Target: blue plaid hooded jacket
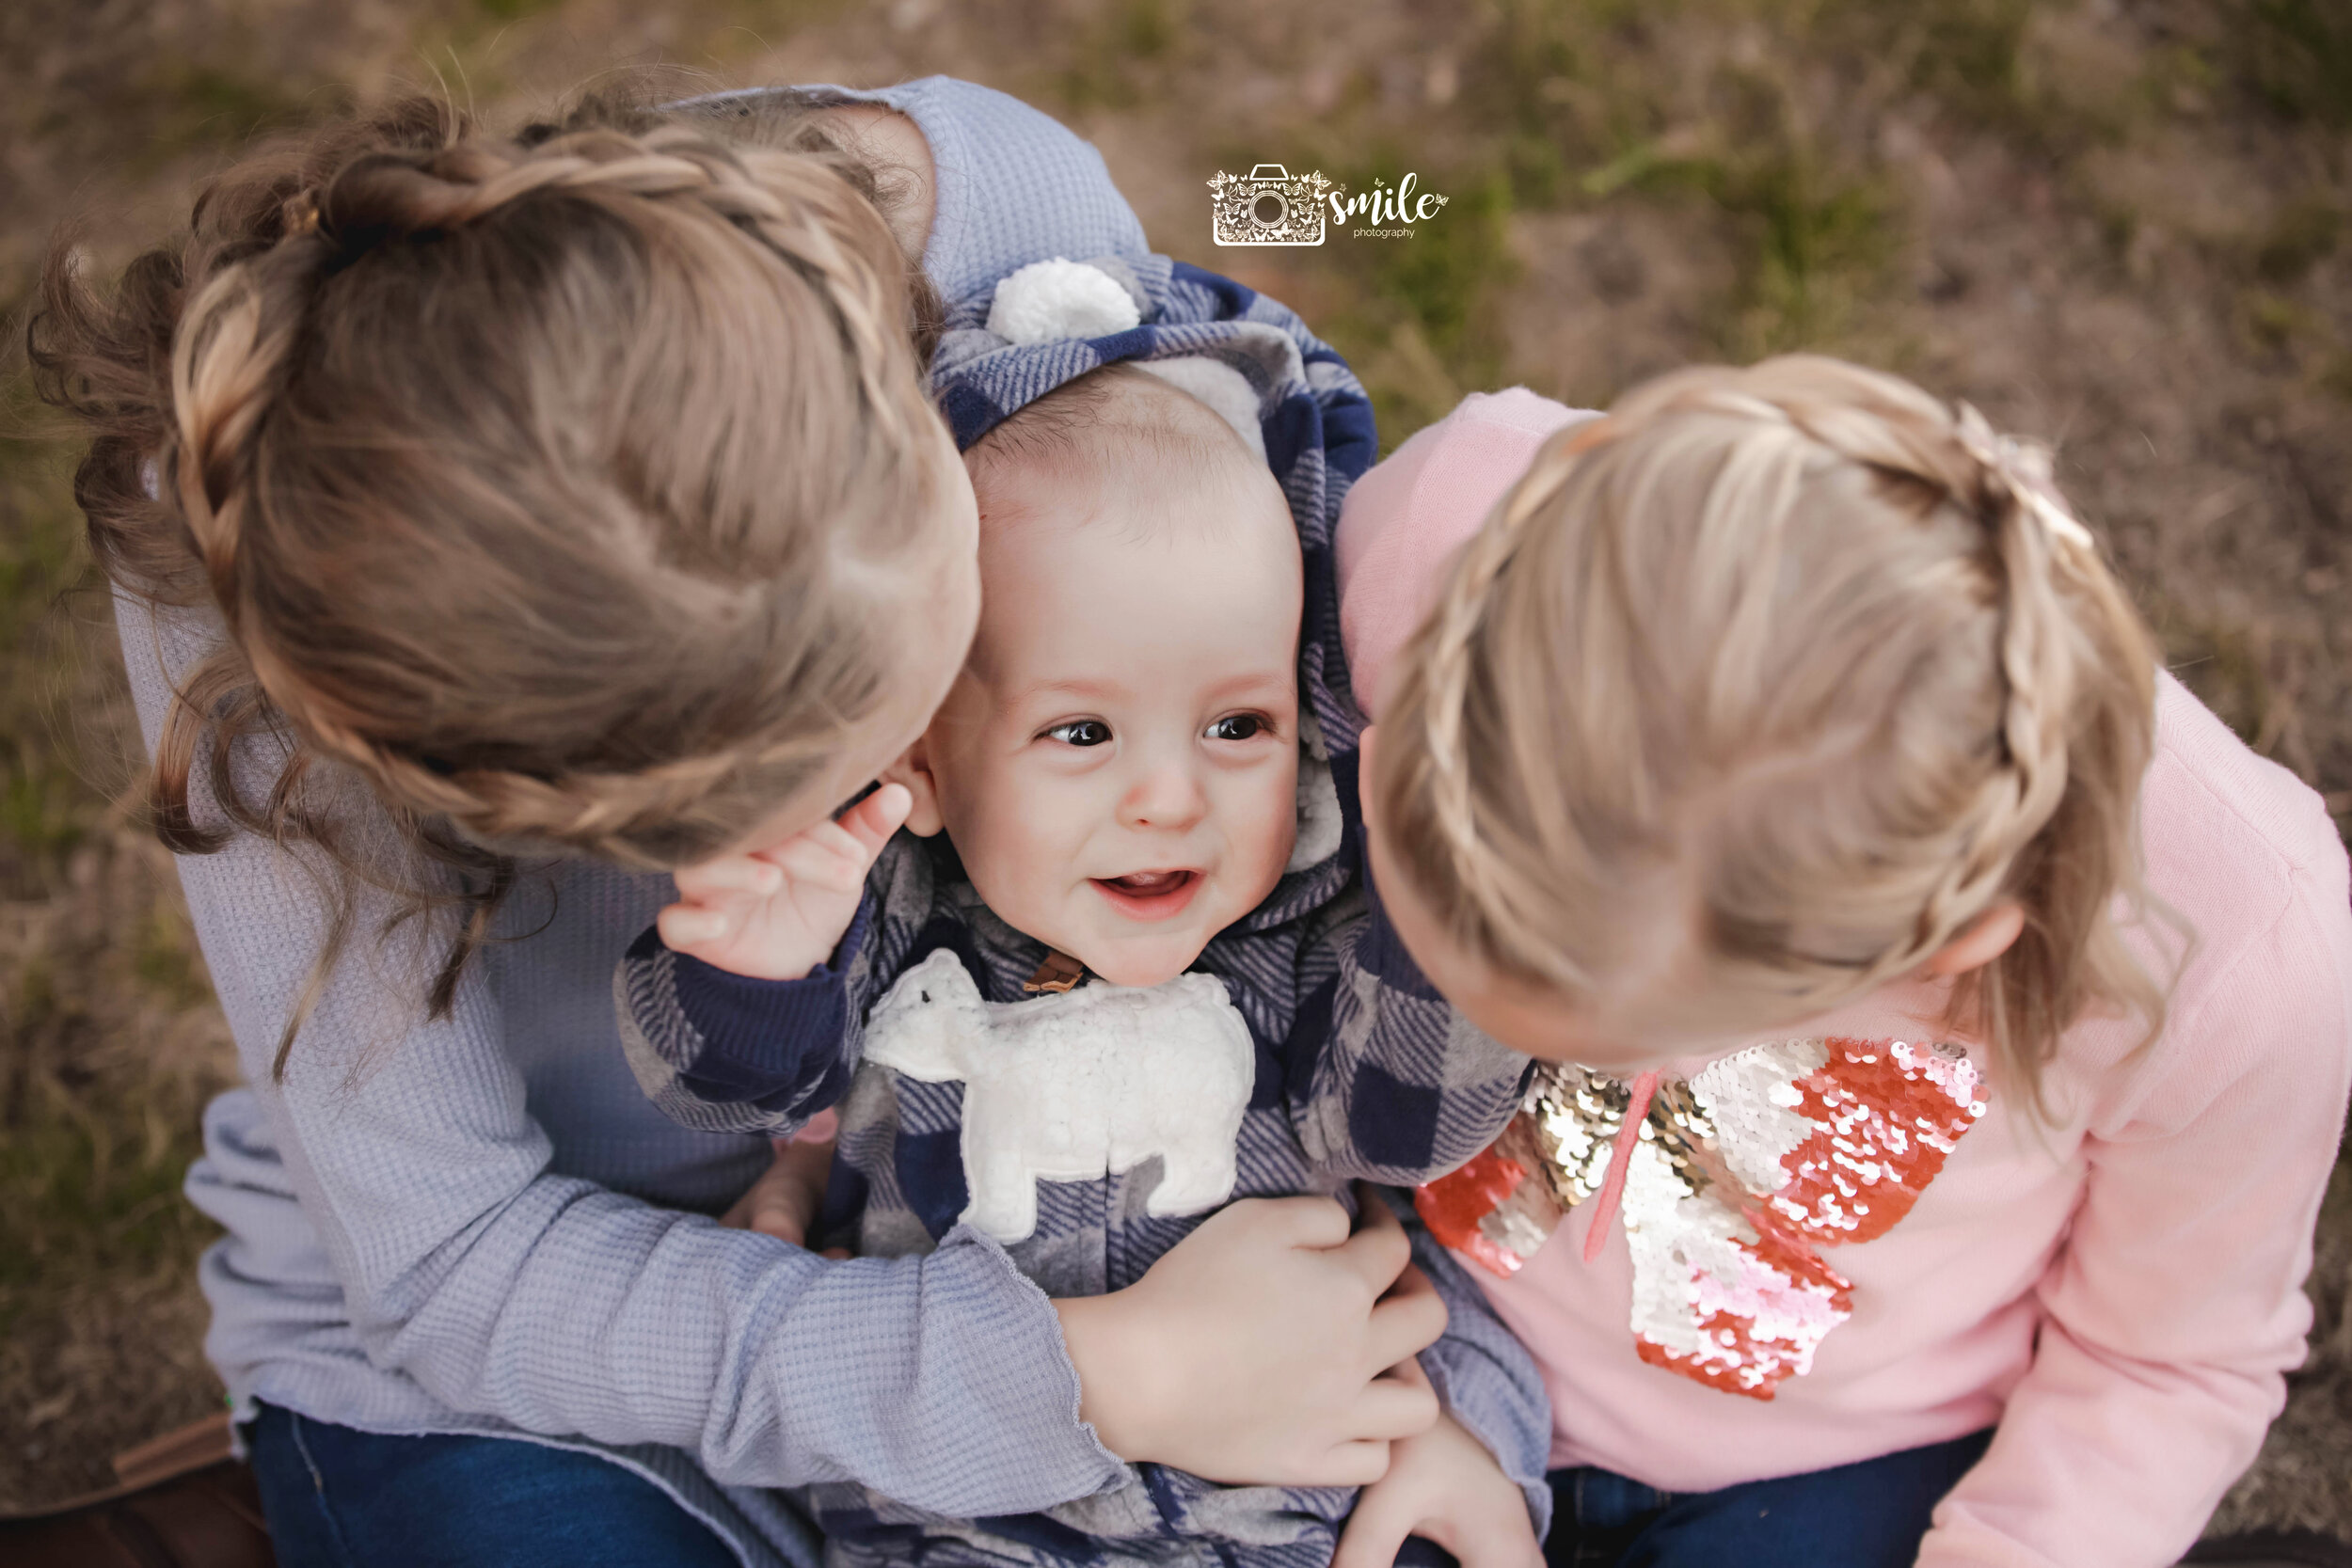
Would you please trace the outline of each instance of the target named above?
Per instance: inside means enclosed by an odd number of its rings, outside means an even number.
[[[1378,913],[1362,879],[1356,711],[1342,653],[1331,543],[1342,498],[1377,454],[1371,404],[1345,363],[1286,309],[1218,275],[1157,256],[1093,261],[1136,296],[1142,325],[1108,337],[1013,345],[985,330],[989,294],[954,307],[932,370],[934,390],[963,451],[1027,403],[1104,364],[1204,356],[1234,367],[1257,393],[1265,455],[1295,518],[1306,568],[1298,691],[1327,749],[1343,825],[1336,851],[1287,873],[1258,909],[1211,941],[1193,969],[1221,977],[1256,1047],[1255,1088],[1239,1133],[1234,1197],[1324,1193],[1346,1199],[1350,1178],[1407,1186],[1450,1170],[1485,1148],[1518,1106],[1528,1064],[1461,1020],[1423,979]],[[860,911],[830,963],[799,982],[748,980],[668,951],[650,929],[629,950],[614,978],[625,1044],[646,1091],[672,1117],[700,1130],[787,1132],[829,1105],[842,1117],[834,1166],[815,1242],[878,1257],[929,1251],[956,1227],[968,1197],[961,1147],[964,1084],[921,1082],[859,1057],[866,1013],[901,974],[941,948],[952,952],[990,1002],[1016,1002],[1047,949],[993,915],[963,879],[950,845],[900,833],[877,862]],[[1348,1488],[1225,1487],[1159,1465],[1129,1466],[1124,1484],[1037,1514],[983,1520],[943,1519],[848,1481],[815,1486],[803,1495],[836,1562],[1092,1564],[1114,1560],[1326,1566],[1355,1494]],[[1534,1367],[1444,1252],[1416,1236],[1416,1256],[1448,1299],[1453,1326],[1422,1358],[1441,1399],[1525,1489],[1539,1529],[1548,1514],[1549,1408]],[[1018,1267],[1053,1296],[1097,1294],[1129,1286],[1206,1215],[1150,1216],[1144,1203],[1160,1171],[1150,1160],[1132,1171],[1081,1182],[1041,1182],[1036,1233],[1006,1249]]]

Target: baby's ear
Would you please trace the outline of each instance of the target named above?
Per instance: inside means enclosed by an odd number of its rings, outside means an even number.
[[[882,782],[901,784],[909,790],[914,801],[905,826],[917,836],[928,837],[938,834],[944,826],[935,780],[928,760],[928,737],[918,738],[898,759],[882,769]]]

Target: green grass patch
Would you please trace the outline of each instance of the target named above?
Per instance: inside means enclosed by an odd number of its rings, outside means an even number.
[[[1662,128],[1661,106],[1643,57],[1642,23],[1671,15],[1681,8],[1645,8],[1623,0],[1501,0],[1495,26],[1464,68],[1462,96],[1469,116],[1490,129],[1516,204],[1531,208],[1552,207],[1573,197],[1577,171],[1607,160],[1613,152],[1654,137]]]
[[[0,1287],[61,1284],[66,1277],[150,1269],[160,1261],[192,1253],[212,1227],[178,1198],[187,1164],[200,1151],[195,1084],[144,1079],[118,1059],[109,1069],[90,1063],[99,1027],[45,957],[35,954],[19,967],[0,1016]]]
[[[125,102],[126,111],[140,117],[145,163],[158,164],[186,152],[239,146],[262,132],[292,129],[350,106],[346,93],[211,61],[173,58],[158,63],[138,82]]]
[[[186,918],[177,905],[158,900],[139,925],[132,955],[134,973],[157,1002],[171,1011],[183,1011],[202,1005],[213,993],[198,955]]]
[[[1835,341],[1857,307],[1880,291],[1903,218],[1894,196],[1874,174],[1835,168],[1808,138],[1784,124],[1777,133],[1752,136],[1697,156],[1670,151],[1663,143],[1637,147],[1583,177],[1582,189],[1598,198],[1632,195],[1695,197],[1720,213],[1737,246],[1739,281],[1714,330],[1724,353],[1742,360]]]
[[[1374,401],[1385,445],[1390,447],[1449,410],[1469,388],[1492,386],[1501,375],[1506,343],[1498,308],[1518,272],[1508,241],[1513,189],[1507,170],[1494,166],[1483,170],[1409,170],[1418,176],[1417,191],[1441,193],[1448,200],[1430,219],[1413,222],[1411,237],[1360,238],[1338,228],[1327,242],[1342,283],[1342,302],[1315,325],[1346,354]],[[1350,196],[1397,184],[1411,166],[1400,156],[1380,152],[1332,171]]]

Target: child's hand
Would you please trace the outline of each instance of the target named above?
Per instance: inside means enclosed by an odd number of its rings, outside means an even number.
[[[1534,1532],[1524,1496],[1482,1444],[1447,1415],[1425,1433],[1392,1442],[1388,1472],[1364,1490],[1343,1531],[1331,1568],[1391,1568],[1406,1536],[1419,1535],[1447,1549],[1464,1568],[1543,1568],[1544,1557]],[[1426,1384],[1417,1363],[1410,1363],[1412,1376]]]
[[[797,1246],[803,1246],[823,1200],[834,1147],[835,1116],[830,1110],[819,1114],[797,1137],[774,1139],[772,1164],[721,1218],[722,1225],[779,1237]],[[845,1248],[828,1248],[823,1256],[839,1258],[850,1256]]]
[[[656,922],[666,946],[738,975],[797,981],[826,961],[856,914],[866,871],[912,810],[912,794],[901,784],[887,783],[835,821],[821,822],[770,847],[721,855],[675,874],[680,900],[660,910]]]
[[[1409,1244],[1396,1217],[1378,1197],[1366,1197],[1361,1227],[1352,1235],[1344,1209],[1327,1198],[1248,1198],[1221,1209],[1150,1268],[1138,1283],[1104,1296],[1056,1299],[1071,1357],[1081,1377],[1081,1413],[1110,1450],[1132,1463],[1156,1462],[1231,1484],[1364,1485],[1387,1470],[1391,1440],[1425,1431],[1439,1412],[1425,1378],[1407,1382],[1395,1371],[1443,1333],[1447,1310],[1433,1285],[1408,1265]]]

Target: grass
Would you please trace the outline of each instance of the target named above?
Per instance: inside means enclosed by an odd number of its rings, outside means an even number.
[[[2261,103],[2285,119],[2334,127],[2352,125],[2352,14],[2337,0],[2241,0],[2233,8],[2238,68],[2246,86]]]
[[[1855,308],[1877,292],[1893,247],[1898,203],[1883,182],[1870,175],[1839,172],[1802,132],[1783,124],[1737,150],[1678,159],[1645,150],[1588,178],[1585,188],[1597,194],[1681,192],[1707,203],[1728,230],[1737,254],[1738,287],[1720,304],[1715,335],[1726,357],[1743,361],[1794,349],[1824,346],[1837,339]]]
[[[177,1196],[188,1164],[199,1151],[199,1107],[229,1077],[206,980],[163,852],[140,840],[111,808],[124,731],[119,678],[95,641],[106,629],[70,493],[67,453],[42,440],[21,370],[0,386],[0,1507],[104,1481],[108,1452],[200,1413],[218,1393],[196,1349],[200,1306],[187,1291],[196,1256],[215,1229]]]
[[[2274,215],[2259,242],[2253,259],[2254,273],[2264,283],[2276,287],[2291,287],[2303,281],[2319,263],[2334,254],[2344,225],[2344,214],[2335,203],[2322,197],[2308,195],[2292,200]]]
[[[1473,389],[1517,381],[1603,397],[1661,364],[1816,348],[1896,366],[2001,413],[1965,375],[1970,341],[2016,334],[2029,288],[2060,324],[2131,309],[2180,325],[2149,357],[2102,365],[2028,354],[1996,372],[2045,435],[2091,426],[2079,499],[2126,550],[2181,675],[2247,739],[2304,768],[2332,798],[2352,801],[2351,642],[2297,620],[2308,572],[2343,570],[2342,473],[2325,461],[2352,404],[2352,321],[2345,318],[2352,17],[2340,0],[2217,0],[2101,8],[2085,0],[1489,0],[1471,9],[1359,13],[1330,0],[1069,0],[1047,10],[806,0],[691,0],[635,8],[585,0],[399,0],[376,9],[314,8],[274,31],[103,28],[66,0],[25,0],[0,20],[0,126],[47,182],[10,203],[0,269],[23,269],[47,222],[77,204],[96,209],[104,261],[258,128],[290,125],[402,82],[477,99],[493,119],[612,66],[658,60],[741,81],[890,79],[945,70],[1011,87],[1102,139],[1166,250],[1187,248],[1149,205],[1154,179],[1180,195],[1207,265],[1244,266],[1244,253],[1207,254],[1199,180],[1265,158],[1325,168],[1358,190],[1411,170],[1452,200],[1409,241],[1337,238],[1322,250],[1266,260],[1272,286],[1345,353],[1372,392],[1391,448]],[[99,1483],[108,1452],[212,1404],[191,1265],[211,1228],[175,1197],[205,1097],[230,1079],[230,1054],[167,860],[127,824],[117,758],[135,746],[59,451],[38,436],[20,379],[0,378],[0,1502]],[[2207,553],[2169,556],[2180,489],[2206,494],[2228,476],[2257,496]],[[1543,286],[1580,277],[1574,245],[1598,234],[1618,243],[1629,280],[1551,300]],[[2185,217],[2173,164],[2233,171],[2226,222]],[[1985,248],[1930,199],[1938,167],[2016,248]],[[2198,372],[2152,391],[2156,358]],[[1634,348],[1620,365],[1601,341],[1622,325]],[[2157,476],[2141,493],[2112,477],[2137,465]],[[2136,158],[2161,172],[2136,184],[2114,174]]]
[[[1357,240],[1350,245],[1347,274],[1355,286],[1353,302],[1322,324],[1343,346],[1371,345],[1353,352],[1389,447],[1444,412],[1468,389],[1491,384],[1500,371],[1503,337],[1496,307],[1516,273],[1506,242],[1511,196],[1508,179],[1498,170],[1458,175],[1419,169],[1422,190],[1443,193],[1449,199],[1430,221],[1415,224],[1411,239]],[[1375,180],[1392,188],[1406,171],[1406,161],[1391,152],[1338,169],[1343,187],[1351,194],[1374,190]]]
[[[1184,0],[1116,0],[1078,24],[1067,59],[1048,78],[1050,95],[1072,112],[1131,107],[1156,95],[1167,66],[1193,41]]]

